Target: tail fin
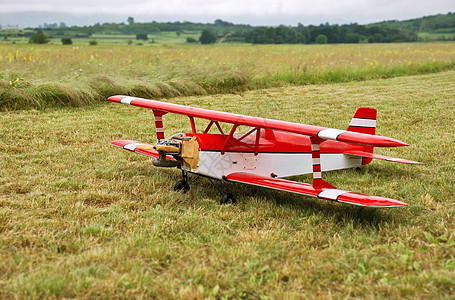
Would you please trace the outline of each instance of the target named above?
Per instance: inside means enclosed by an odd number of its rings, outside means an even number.
[[[347,131],[357,132],[362,133],[374,135],[376,127],[376,119],[377,113],[376,109],[367,107],[360,107],[356,112],[349,125]]]
[[[357,132],[367,134],[375,135],[377,113],[376,109],[368,107],[360,107],[356,112],[349,125],[347,131]],[[373,153],[374,147],[364,146],[363,150],[364,152]],[[372,161],[372,158],[362,158],[362,165],[366,165]]]

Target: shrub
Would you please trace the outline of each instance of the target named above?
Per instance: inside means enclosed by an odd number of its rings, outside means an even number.
[[[89,45],[98,45],[98,44],[97,40],[90,40],[89,43]]]
[[[327,44],[328,40],[327,36],[323,34],[320,34],[316,37],[315,42],[317,44]]]
[[[202,31],[201,35],[199,38],[199,42],[200,40],[201,44],[212,44],[216,42],[217,41],[217,37],[216,34],[211,31],[207,30],[203,30],[205,31]]]
[[[139,40],[144,40],[144,41],[148,40],[148,37],[146,33],[138,33],[140,34],[136,34],[136,39]]]
[[[48,36],[41,31],[39,31],[30,37],[29,42],[29,43],[40,44],[44,44],[49,43],[49,39]]]
[[[71,45],[73,43],[71,38],[62,38],[61,41],[63,45]]]
[[[186,40],[187,43],[197,43],[197,40],[191,37],[187,37]]]

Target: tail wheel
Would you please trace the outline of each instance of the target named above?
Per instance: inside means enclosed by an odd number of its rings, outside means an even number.
[[[236,202],[236,200],[232,193],[226,193],[221,197],[220,204],[223,205],[234,205]]]

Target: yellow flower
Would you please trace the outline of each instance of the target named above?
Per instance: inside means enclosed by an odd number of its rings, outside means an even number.
[[[15,78],[17,79],[13,81],[9,81],[9,85],[12,86],[16,86],[19,81],[19,78]]]

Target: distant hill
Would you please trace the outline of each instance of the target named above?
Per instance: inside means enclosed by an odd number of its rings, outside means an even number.
[[[380,22],[367,25],[369,26],[376,26],[418,33],[419,40],[455,40],[455,13],[449,13],[447,14],[441,14],[401,21],[393,20]]]
[[[422,32],[449,33],[455,33],[455,13],[449,13],[447,14],[440,14],[431,16],[427,16],[415,19],[400,21],[394,20],[375,23],[369,24],[369,26],[384,26],[390,28],[413,31]]]

